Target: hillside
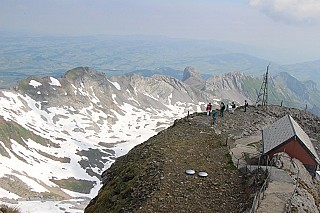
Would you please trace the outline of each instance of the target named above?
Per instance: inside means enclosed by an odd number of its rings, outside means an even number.
[[[216,134],[214,129],[209,127],[209,119],[202,115],[193,115],[188,119],[177,120],[173,126],[166,130],[164,130],[144,143],[136,147],[126,155],[117,159],[115,163],[102,176],[104,185],[99,194],[89,205],[85,211],[86,213],[101,212],[201,212],[207,211],[212,212],[243,212],[249,205],[247,196],[245,193],[245,181],[240,175],[233,165],[227,148],[224,143],[223,137]],[[185,169],[193,169],[197,172],[204,171],[208,173],[208,177],[199,177],[185,174]]]
[[[228,136],[231,147],[236,139],[245,138],[254,135],[259,135],[261,128],[286,114],[291,114],[315,142],[315,147],[320,147],[319,118],[301,111],[284,107],[270,106],[268,111],[251,106],[247,113],[238,108],[234,114],[227,113],[223,118],[219,117],[215,127],[211,127],[210,118],[201,113],[175,121],[174,125],[134,148],[126,155],[117,159],[111,167],[102,174],[103,186],[100,190],[98,196],[94,198],[86,209],[84,213],[125,212],[242,212],[251,208],[252,199],[255,187],[259,187],[259,182],[255,185],[251,185],[250,176],[243,175],[234,167],[225,143]],[[207,177],[190,176],[184,173],[186,169],[193,169],[197,172],[204,171],[208,173]],[[319,205],[319,199],[314,205]],[[253,145],[259,147],[259,143]]]
[[[313,81],[304,82],[300,81],[289,74],[285,72],[283,72],[276,75],[269,76],[268,81],[268,104],[281,105],[293,108],[306,109],[315,114],[320,115],[319,107],[320,105],[320,92]],[[262,78],[258,78],[253,76],[249,76],[241,72],[235,72],[231,73],[226,73],[214,76],[206,80],[205,83],[204,91],[214,93],[218,98],[227,100],[227,102],[234,101],[241,105],[245,99],[249,100],[254,105],[256,101],[262,84]]]
[[[284,66],[284,69],[288,72],[295,77],[304,81],[310,80],[313,79],[319,86],[320,84],[320,70],[319,68],[320,64],[320,60],[314,60],[316,61],[312,61],[301,63],[293,64]]]
[[[73,202],[67,209],[78,208],[83,209],[83,203],[97,194],[100,187],[100,174],[113,163],[116,158],[126,153],[133,147],[171,125],[174,119],[183,117],[188,112],[202,111],[200,107],[204,106],[205,93],[197,90],[172,77],[158,75],[148,78],[136,75],[117,76],[109,78],[103,74],[89,68],[81,67],[67,71],[61,78],[32,76],[23,80],[12,90],[0,90],[0,160],[0,202],[19,204],[29,210],[28,200],[36,200],[39,206],[49,205],[43,201],[55,200],[60,203],[51,208],[66,208],[63,200],[71,198],[82,198]],[[34,211],[46,212],[46,208]]]
[[[73,202],[81,209],[86,201],[96,195],[100,187],[100,174],[112,164],[116,158],[127,153],[130,149],[170,126],[174,121],[191,113],[204,111],[206,103],[211,102],[216,108],[221,100],[227,103],[232,100],[236,101],[239,107],[246,98],[252,103],[261,82],[260,78],[251,77],[239,72],[223,74],[216,77],[204,80],[191,66],[186,68],[182,80],[163,75],[155,75],[148,77],[136,75],[127,75],[108,77],[104,74],[87,67],[79,67],[68,71],[59,78],[31,76],[23,80],[13,89],[0,91],[0,199],[6,203],[15,203],[27,208],[28,200],[37,200],[37,205],[45,205],[44,201],[53,199],[60,203],[53,208],[65,208],[65,203],[61,200],[81,197],[81,199]],[[280,76],[280,81],[274,80],[270,88],[274,95],[296,101],[302,95],[303,104],[314,97],[305,96],[311,90],[317,93],[317,89],[313,87],[312,83],[304,84],[289,77],[284,79]],[[297,91],[285,85],[291,82],[299,86]]]

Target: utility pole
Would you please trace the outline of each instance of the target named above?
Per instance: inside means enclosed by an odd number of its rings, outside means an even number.
[[[269,67],[270,63],[267,67],[267,70],[263,77],[263,82],[260,89],[257,99],[256,104],[257,106],[261,101],[261,105],[266,107],[267,109],[268,95],[268,73]]]

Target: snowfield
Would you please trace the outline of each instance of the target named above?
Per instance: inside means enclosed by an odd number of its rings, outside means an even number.
[[[105,170],[114,162],[115,158],[124,155],[135,146],[143,142],[160,131],[172,125],[173,121],[186,116],[188,112],[201,111],[205,103],[185,103],[179,102],[172,104],[172,93],[168,98],[169,104],[165,105],[167,109],[163,110],[151,108],[142,109],[125,102],[118,104],[116,94],[112,95],[113,102],[119,107],[120,111],[110,110],[110,115],[101,110],[100,100],[93,91],[92,87],[86,91],[82,87],[78,88],[72,85],[76,94],[88,97],[92,102],[91,106],[78,110],[70,106],[54,107],[43,110],[43,105],[47,102],[38,102],[26,95],[22,95],[13,91],[0,91],[0,115],[7,121],[12,121],[41,137],[50,140],[51,144],[40,144],[30,139],[23,139],[24,144],[11,138],[11,147],[0,140],[0,144],[10,157],[0,155],[0,178],[14,176],[26,184],[31,192],[50,192],[53,187],[59,188],[61,193],[72,198],[82,197],[87,199],[60,201],[52,201],[41,198],[40,200],[30,201],[16,194],[9,192],[0,186],[0,200],[11,199],[18,200],[18,204],[12,204],[25,212],[39,213],[44,212],[83,212],[83,209],[79,210],[74,207],[96,196],[101,186],[99,178],[88,173],[79,162],[88,161],[88,157],[79,155],[80,151],[98,150],[104,163],[102,168],[92,163],[90,169],[97,174],[101,174]],[[50,180],[55,179],[66,179],[71,178],[90,181],[94,184],[89,193],[81,193],[62,188]],[[50,86],[55,87],[62,87],[57,79],[50,77]],[[42,84],[32,79],[29,84],[38,89]],[[121,86],[116,82],[109,81],[117,90],[121,90]],[[115,118],[115,123],[109,123],[108,118]],[[146,93],[144,95],[156,100],[158,99]],[[70,160],[61,162],[61,158]],[[138,100],[132,99],[140,105]]]

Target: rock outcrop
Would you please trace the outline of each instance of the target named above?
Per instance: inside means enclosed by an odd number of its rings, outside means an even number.
[[[189,66],[184,69],[183,77],[182,81],[187,84],[196,88],[202,90],[205,84],[205,81],[201,76],[196,70],[194,67]]]

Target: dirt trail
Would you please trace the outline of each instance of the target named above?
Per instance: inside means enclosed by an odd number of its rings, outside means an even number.
[[[248,184],[248,179],[237,170],[233,164],[226,142],[226,137],[231,148],[241,148],[233,152],[241,157],[243,149],[252,154],[256,154],[259,149],[259,137],[262,128],[288,113],[295,118],[307,117],[309,122],[301,121],[305,130],[316,139],[320,138],[320,134],[312,132],[314,124],[320,120],[307,114],[301,114],[300,111],[285,108],[268,106],[268,112],[260,108],[250,107],[246,113],[241,108],[236,110],[234,114],[226,112],[224,117],[218,117],[216,126],[211,127],[211,117],[201,114],[194,114],[189,117],[176,121],[174,125],[131,150],[128,154],[119,158],[103,175],[103,181],[104,185],[99,194],[86,209],[84,213],[103,212],[243,212],[251,208],[252,198],[252,192]],[[185,175],[185,169],[192,169],[197,172],[193,175]],[[196,174],[201,171],[207,172],[208,176],[204,178]],[[278,189],[275,181],[274,190]]]

